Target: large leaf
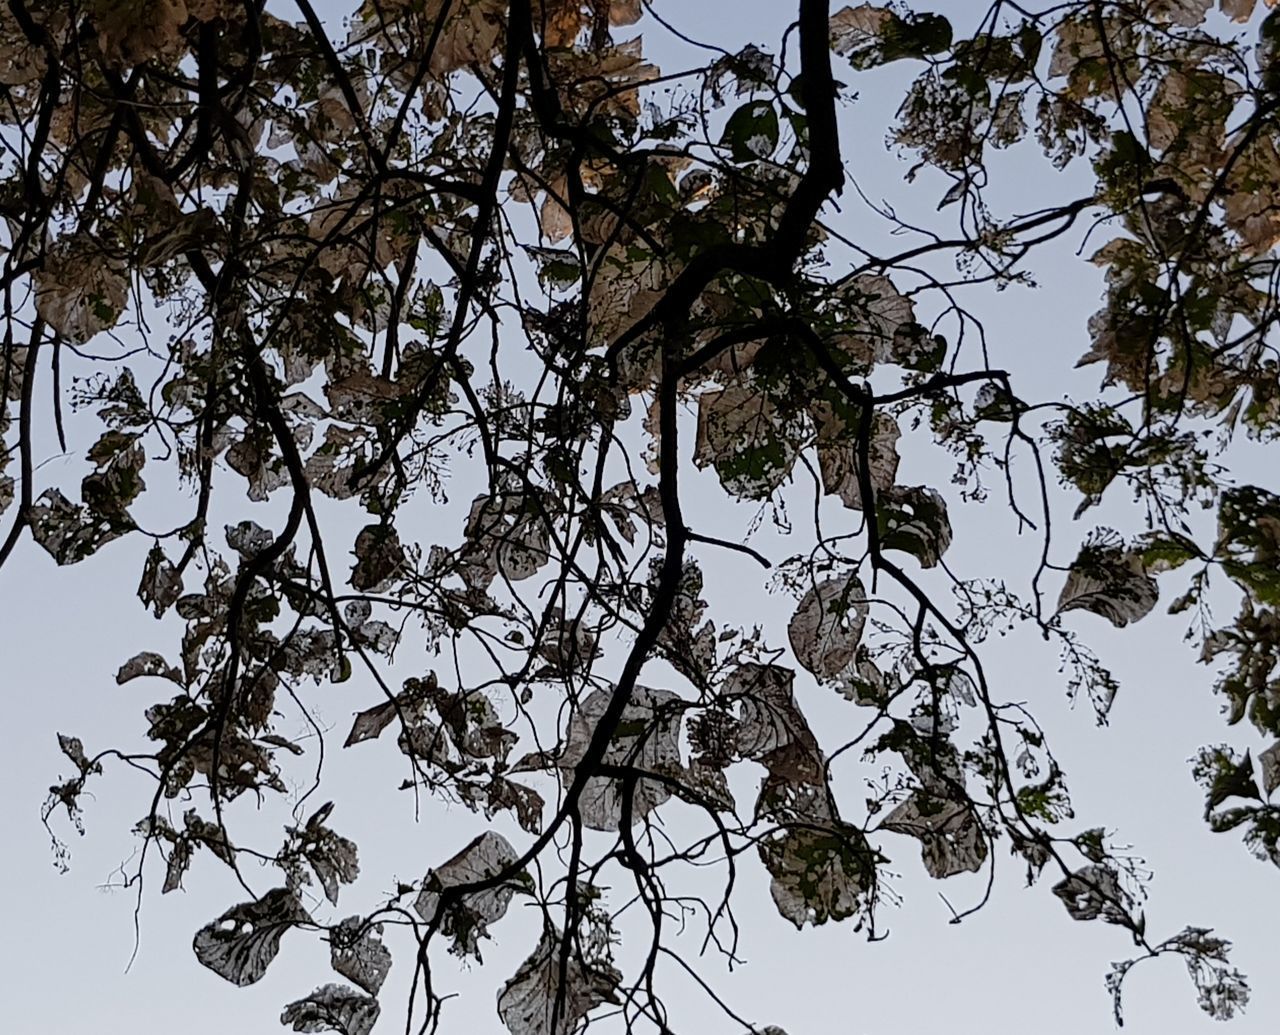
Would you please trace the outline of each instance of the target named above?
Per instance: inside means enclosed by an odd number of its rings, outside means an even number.
[[[37,312],[51,328],[73,343],[85,343],[101,332],[114,327],[125,307],[128,297],[128,280],[117,265],[88,238],[78,236],[59,241],[50,251],[41,270],[35,275]]]
[[[423,882],[423,888],[413,906],[423,921],[433,922],[440,905],[441,893],[446,889],[489,879],[504,871],[519,858],[516,851],[504,837],[493,830],[480,835],[444,864],[428,873]],[[488,927],[505,915],[512,897],[519,884],[516,878],[486,889],[466,894],[450,902],[441,918],[439,928],[443,934],[453,939],[452,951],[461,956],[471,955],[480,960],[479,941],[488,936]]]
[[[777,147],[779,138],[779,122],[776,110],[768,101],[754,100],[742,105],[731,115],[722,134],[721,143],[729,147],[731,155],[736,162],[744,163],[770,157]]]
[[[1081,609],[1101,615],[1118,628],[1140,619],[1152,610],[1158,600],[1158,589],[1154,579],[1146,572],[1141,553],[1126,549],[1118,536],[1105,530],[1096,530],[1086,541],[1072,566],[1059,597],[1058,612]]]
[[[877,518],[881,549],[902,551],[913,555],[925,569],[935,567],[951,543],[952,531],[945,502],[940,493],[929,487],[895,487],[877,497]]]
[[[646,772],[673,774],[682,768],[679,736],[681,725],[680,696],[670,691],[636,687],[626,706],[602,761],[613,766],[634,768]],[[562,783],[567,787],[573,782],[575,769],[583,759],[615,691],[602,688],[592,692],[577,708],[571,721],[566,746],[559,761]],[[582,821],[590,829],[610,831],[617,829],[624,816],[624,796],[628,791],[628,781],[615,777],[593,776],[588,780],[580,801]],[[632,822],[637,823],[670,798],[672,792],[667,784],[653,778],[639,777],[630,784]]]
[[[582,960],[575,952],[576,941],[570,943],[568,960],[561,960],[562,938],[555,928],[546,928],[534,951],[499,991],[497,1003],[498,1013],[512,1035],[565,1035],[574,1030],[590,1011],[605,1003],[618,1003],[616,991],[622,975],[605,962],[593,964]]]
[[[342,921],[330,934],[331,965],[335,971],[350,980],[371,995],[376,996],[388,974],[392,963],[392,956],[380,939],[381,925],[368,925],[360,916],[353,916]]]
[[[788,626],[790,643],[798,661],[822,681],[838,682],[855,664],[856,654],[868,612],[866,593],[861,581],[850,572],[837,577],[823,580],[810,587],[800,602]]]
[[[987,855],[987,844],[985,835],[971,808],[960,803],[933,797],[924,792],[916,791],[889,814],[880,825],[884,829],[914,837],[921,841],[923,861],[930,875],[936,878],[944,878],[962,872],[979,870]]]
[[[195,954],[202,964],[233,984],[243,986],[258,982],[278,952],[280,940],[287,931],[309,919],[294,893],[285,887],[269,891],[259,900],[234,906],[196,933],[193,944]]]
[[[763,785],[757,810],[763,817],[779,824],[779,829],[759,843],[759,855],[772,876],[771,893],[780,914],[799,928],[849,918],[861,910],[867,895],[874,886],[876,856],[859,829],[840,820],[827,799],[825,789],[812,785],[798,785],[771,778]]]
[[[361,993],[347,986],[331,983],[318,988],[308,996],[287,1005],[281,1015],[281,1024],[292,1027],[294,1031],[307,1033],[336,1032],[342,1035],[368,1035],[380,1015],[380,1005],[375,998]]]
[[[785,418],[762,389],[736,384],[721,390],[705,391],[699,398],[697,441],[693,460],[700,466],[713,465],[725,489],[734,495],[749,499],[765,499],[787,479],[797,455],[800,430],[794,419]]]
[[[737,706],[738,718],[732,747],[739,756],[761,762],[778,780],[798,784],[812,783],[821,779],[822,754],[815,737],[793,694],[794,672],[781,666],[745,663],[733,670],[724,681],[722,692],[726,700]]]

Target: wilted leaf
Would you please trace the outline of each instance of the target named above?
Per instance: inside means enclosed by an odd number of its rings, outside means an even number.
[[[414,909],[425,922],[433,921],[440,903],[440,895],[445,889],[486,880],[502,872],[519,858],[516,851],[503,836],[493,831],[486,831],[440,867],[428,872],[423,881],[423,888],[414,904]],[[480,960],[479,941],[488,936],[488,926],[505,916],[514,891],[524,883],[518,875],[496,886],[467,894],[449,903],[441,919],[439,929],[444,935],[453,939],[451,951],[461,956],[471,955]]]
[[[157,618],[161,617],[182,593],[182,581],[175,568],[168,560],[160,547],[157,543],[149,551],[139,587],[137,592],[144,605],[149,606]]]
[[[1103,616],[1118,628],[1140,619],[1153,610],[1158,598],[1158,587],[1145,570],[1140,552],[1126,550],[1117,536],[1104,530],[1096,530],[1086,541],[1072,566],[1059,597],[1058,613],[1076,609],[1084,609]]]
[[[735,668],[724,681],[722,692],[727,700],[737,705],[739,717],[733,736],[732,749],[742,757],[761,762],[778,780],[799,784],[812,783],[821,779],[822,755],[815,737],[793,694],[794,672],[781,666],[746,663]]]
[[[924,569],[935,567],[951,543],[952,531],[944,499],[936,490],[926,487],[906,487],[896,486],[877,497],[877,518],[881,549],[902,551],[913,555]]]
[[[86,343],[97,334],[114,326],[125,308],[128,295],[128,282],[117,264],[85,236],[61,239],[46,255],[44,266],[35,276],[37,313],[57,332],[70,342],[78,344]]]
[[[798,450],[799,431],[792,420],[782,416],[764,391],[740,385],[734,385],[724,389],[705,392],[699,397],[697,441],[694,454],[694,462],[700,466],[713,465],[725,489],[734,495],[749,499],[764,499],[785,481],[794,463]]]
[[[330,983],[318,988],[308,996],[287,1005],[281,1015],[281,1025],[291,1026],[294,1031],[307,1033],[336,1032],[342,1035],[368,1035],[379,1017],[380,1005],[376,999],[358,992],[348,986]]]
[[[366,740],[378,737],[397,716],[397,704],[393,701],[387,701],[357,714],[343,746],[348,747]]]
[[[621,981],[621,974],[605,962],[597,964],[585,963],[574,953],[566,962],[562,988],[561,935],[553,928],[546,928],[536,949],[505,984],[498,994],[497,1011],[512,1035],[568,1035],[590,1011],[605,1003],[617,1003],[616,990]]]
[[[299,840],[296,851],[307,861],[320,884],[329,903],[337,905],[340,885],[354,882],[359,874],[358,853],[356,843],[339,835],[324,825],[332,805],[326,805],[310,818],[302,830],[292,832]]]
[[[81,774],[87,774],[91,772],[101,773],[101,765],[90,761],[85,754],[82,741],[77,737],[69,736],[59,733],[57,739],[61,750],[77,767]]]
[[[239,986],[251,985],[260,979],[278,952],[281,938],[292,927],[310,920],[293,892],[284,887],[269,892],[257,901],[234,906],[197,932],[193,945],[195,953],[201,963],[228,981]]]
[[[1092,920],[1100,917],[1109,923],[1123,923],[1127,918],[1129,898],[1121,887],[1116,872],[1105,864],[1093,864],[1084,867],[1054,886],[1053,892],[1064,904],[1070,915],[1077,920]]]
[[[669,774],[678,771],[681,764],[679,740],[681,722],[680,697],[673,692],[636,687],[622,715],[612,741],[602,761],[609,765]],[[559,761],[562,783],[567,787],[573,782],[575,768],[582,760],[614,693],[610,688],[594,691],[582,701],[571,720],[564,752]],[[615,831],[623,819],[626,782],[620,778],[593,776],[588,780],[580,800],[582,823],[591,830]],[[654,779],[641,777],[631,783],[631,819],[635,824],[670,798],[672,792],[667,784]]]
[[[73,564],[89,556],[102,546],[132,529],[133,525],[126,517],[90,513],[87,508],[74,505],[56,488],[46,490],[34,503],[28,515],[28,522],[34,540],[51,555],[59,565]]]
[[[816,583],[810,588],[800,602],[788,626],[789,639],[796,657],[805,668],[823,681],[837,681],[854,665],[856,653],[868,612],[866,593],[861,582],[852,572]]]
[[[368,925],[361,916],[353,916],[344,920],[330,932],[331,964],[334,970],[373,996],[377,995],[389,972],[392,962],[391,954],[380,939],[381,925]]]
[[[883,820],[881,828],[917,838],[922,843],[922,858],[930,875],[939,879],[963,872],[974,872],[980,869],[987,855],[986,837],[971,808],[961,803],[935,798],[923,791],[915,791]]]
[[[1258,759],[1262,775],[1263,789],[1268,798],[1280,785],[1280,741],[1279,741],[1260,753]]]
[[[823,412],[814,411],[818,419],[817,450],[824,491],[839,497],[846,507],[855,510],[862,510],[862,490],[858,475],[861,462],[859,446],[856,440],[856,429],[849,428],[844,421],[830,412],[829,407]],[[867,451],[870,484],[876,497],[893,487],[899,462],[897,443],[901,432],[896,420],[889,414],[879,411],[874,414],[870,440]]]
[[[818,925],[856,915],[875,882],[876,856],[859,829],[841,821],[833,812],[825,789],[812,785],[798,785],[772,778],[763,786],[756,811],[781,828],[759,843],[760,856],[772,876],[771,893],[780,914],[800,929],[807,923]]]
[[[381,593],[387,588],[405,560],[405,553],[394,527],[389,525],[368,525],[357,536],[354,548],[356,562],[351,579],[352,587],[360,592]]]
[[[744,163],[770,157],[777,147],[779,138],[779,123],[776,110],[768,101],[753,100],[739,107],[728,119],[721,137],[721,144],[729,148],[734,161]]]
[[[183,680],[181,671],[167,662],[165,658],[157,653],[144,651],[139,653],[124,663],[118,671],[116,677],[117,684],[121,685],[134,679],[144,677],[154,677],[165,678],[182,686]]]

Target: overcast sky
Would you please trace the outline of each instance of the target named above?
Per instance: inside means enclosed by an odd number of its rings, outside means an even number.
[[[136,916],[141,939],[132,966],[136,897],[116,886],[139,842],[129,831],[145,811],[151,787],[114,769],[86,802],[86,837],[60,826],[73,854],[69,874],[59,875],[38,815],[46,787],[68,773],[54,731],[79,735],[90,749],[140,742],[142,708],[156,698],[150,686],[113,684],[115,668],[138,649],[171,647],[179,626],[152,621],[133,596],[147,543],[117,542],[81,565],[63,570],[27,541],[0,575],[0,681],[10,702],[9,721],[0,727],[0,808],[7,910],[0,984],[8,993],[0,1029],[13,1035],[273,1033],[281,1006],[329,979],[326,950],[313,935],[291,934],[263,982],[236,990],[196,962],[190,936],[242,895],[221,865],[198,858],[182,892],[160,898],[156,879]],[[985,876],[934,882],[924,876],[913,841],[892,836],[887,844],[902,905],[881,911],[885,940],[872,944],[843,924],[797,932],[774,911],[764,870],[748,856],[737,897],[746,965],[729,974],[713,959],[702,966],[739,1013],[760,1025],[779,1024],[791,1035],[915,1035],[1024,1032],[1070,1035],[1111,1029],[1110,1002],[1101,982],[1110,962],[1131,954],[1122,930],[1072,921],[1045,884],[1025,889],[1019,862],[998,846],[996,891],[988,907],[955,926],[939,891],[959,910],[980,898]],[[1052,736],[1072,790],[1080,829],[1105,823],[1154,870],[1147,931],[1158,939],[1191,924],[1213,927],[1236,944],[1235,963],[1252,978],[1253,1001],[1246,1016],[1222,1028],[1201,1014],[1180,963],[1172,958],[1139,967],[1128,984],[1126,1029],[1138,1033],[1273,1033],[1280,1027],[1280,989],[1271,979],[1280,948],[1274,927],[1280,872],[1251,858],[1235,836],[1209,834],[1186,760],[1203,744],[1227,739],[1210,678],[1182,637],[1185,624],[1158,611],[1118,638],[1094,615],[1073,615],[1120,677],[1121,691],[1108,729],[1097,729],[1087,706],[1068,708],[1053,654],[1026,632],[989,646],[988,663],[1003,697],[1027,700]],[[415,823],[411,802],[391,790],[402,775],[389,751],[334,752],[329,779],[344,790],[331,825],[360,844],[367,878],[349,891],[338,916],[374,905],[398,879],[415,880],[479,832],[473,815],[427,804]],[[1037,265],[1043,287],[970,298],[985,321],[994,362],[1014,371],[1028,398],[1090,391],[1097,371],[1070,372],[1100,292],[1096,272],[1074,254],[1077,237]],[[487,1035],[503,1031],[494,1009],[494,991],[527,955],[537,930],[533,916],[514,915],[495,927],[484,965],[464,972],[442,961],[442,981],[461,995],[446,1008],[442,1032]],[[662,0],[657,8],[682,30],[732,50],[752,41],[774,49],[794,5],[752,0]],[[998,503],[953,509],[952,565],[969,577],[1027,568],[1037,544],[1017,539],[1007,511]],[[906,198],[901,161],[881,155],[885,120],[896,102],[887,76],[876,94],[845,106],[842,129],[849,166],[872,196]],[[789,599],[765,596],[763,574],[731,557],[700,551],[712,604],[726,617],[771,622],[777,643],[790,613]],[[673,1021],[680,1033],[735,1031],[677,971],[663,974]],[[351,713],[378,701],[377,689],[359,680],[317,692],[317,707],[340,741]],[[693,473],[692,522],[714,524],[718,535],[746,526],[745,513],[727,506],[713,480]],[[824,743],[849,724],[849,704],[800,679],[797,691]],[[402,951],[383,994],[382,1034],[401,1029],[410,961]],[[951,466],[904,437],[903,482],[947,478]],[[1008,212],[1029,209],[1048,164],[1027,163],[1036,174],[1019,176],[1015,158],[1008,175]],[[884,232],[851,203],[834,223],[860,241]],[[42,486],[78,474],[74,455],[41,469]],[[649,56],[667,64],[663,31],[643,25]],[[1246,454],[1242,473],[1276,490],[1276,478]],[[432,663],[409,647],[398,660],[405,675]],[[1134,523],[1122,501],[1097,519]],[[776,542],[767,526],[753,543],[766,552]],[[947,14],[975,6],[948,2]]]

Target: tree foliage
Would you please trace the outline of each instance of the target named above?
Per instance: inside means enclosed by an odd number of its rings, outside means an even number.
[[[1120,926],[1136,951],[1107,978],[1114,995],[1136,961],[1181,955],[1208,1013],[1229,1018],[1248,998],[1223,941],[1202,928],[1148,935],[1137,866],[1096,828],[1075,828],[1065,778],[1037,721],[983,659],[988,632],[1026,624],[1060,646],[1070,693],[1084,692],[1104,722],[1118,685],[1076,630],[1079,610],[1126,628],[1173,589],[1235,724],[1247,719],[1264,744],[1207,747],[1195,763],[1213,830],[1239,830],[1259,857],[1280,862],[1280,496],[1228,476],[1227,447],[1239,433],[1269,444],[1280,434],[1280,370],[1274,344],[1280,228],[1280,12],[1242,0],[1071,0],[1034,9],[997,1],[968,20],[909,7],[799,0],[786,38],[736,51],[695,47],[701,66],[659,69],[641,42],[673,30],[648,0],[366,0],[340,21],[303,0],[10,0],[0,12],[4,338],[0,564],[27,534],[61,566],[130,540],[146,544],[137,597],[163,624],[117,672],[155,692],[133,746],[59,736],[72,770],[47,801],[79,824],[82,795],[114,765],[151,776],[134,879],[176,890],[214,860],[234,870],[246,894],[193,936],[199,962],[237,986],[259,981],[293,929],[328,938],[337,975],[282,1011],[293,1030],[366,1034],[389,1005],[376,999],[392,965],[414,969],[409,1023],[432,1031],[447,1004],[432,967],[442,950],[477,959],[514,902],[536,906],[543,931],[514,975],[496,977],[498,1015],[514,1035],[557,1035],[612,1015],[639,1029],[668,1030],[655,962],[668,948],[680,867],[715,859],[724,893],[697,913],[708,943],[735,958],[734,872],[761,863],[778,913],[799,927],[842,921],[875,933],[884,864],[914,841],[932,878],[984,870],[1009,851],[1078,918]],[[440,845],[424,877],[356,916],[332,914],[370,863],[329,819],[362,803],[314,808],[288,790],[310,780],[343,802],[320,763],[335,741],[308,704],[320,683],[350,681],[354,715],[343,749],[404,756],[406,789],[463,805],[494,825],[465,846]],[[1029,286],[1032,258],[1056,240],[1084,241],[1106,280],[1102,307],[1081,325],[1081,364],[1097,365],[1099,390],[1085,401],[1024,397],[1017,374],[991,366],[969,289]],[[906,89],[887,137],[936,211],[922,227],[863,197],[866,215],[894,228],[895,253],[867,249],[836,207],[859,205],[841,107],[869,87]],[[1002,511],[1041,539],[1038,562],[1016,584],[962,577],[947,562],[955,506]],[[785,636],[720,615],[698,560],[723,550],[773,570],[771,587],[796,599]],[[1076,517],[1127,492],[1131,524],[1063,544],[1051,535],[1055,480],[1077,498]],[[1035,213],[1003,215],[1001,150],[1040,178]],[[714,533],[745,506],[794,546],[787,557]],[[649,940],[639,972],[622,969],[620,909],[605,885],[630,889],[646,917],[626,935]],[[277,847],[241,838],[243,816],[272,797],[294,808]],[[953,457],[951,487],[900,478],[900,447]],[[819,737],[806,707],[816,685],[849,700],[849,729]],[[78,490],[41,466],[80,434],[90,441]],[[869,798],[832,771],[852,751],[884,776]],[[439,659],[392,684],[391,656],[408,642]],[[1211,579],[1239,611],[1222,624],[1208,610]],[[444,520],[453,486],[472,499],[457,525]]]

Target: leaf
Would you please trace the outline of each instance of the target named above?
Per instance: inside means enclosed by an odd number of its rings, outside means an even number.
[[[397,704],[393,701],[387,701],[357,714],[343,746],[348,747],[366,740],[377,738],[397,716]]]
[[[855,574],[847,574],[819,582],[812,586],[801,600],[788,626],[789,640],[798,661],[822,681],[839,682],[854,665],[868,611],[865,588]]]
[[[772,876],[771,894],[780,914],[799,929],[809,922],[815,926],[856,916],[874,885],[876,856],[859,829],[838,819],[826,797],[826,789],[811,785],[797,785],[771,778],[764,783],[757,806],[757,814],[779,824],[779,829],[759,842],[759,855]]]
[[[1280,606],[1280,496],[1255,486],[1231,487],[1223,492],[1218,518],[1218,542],[1215,552],[1227,574],[1260,602]]]
[[[119,686],[137,678],[154,677],[164,678],[180,685],[184,683],[181,671],[168,663],[166,659],[158,653],[145,651],[137,654],[123,664],[116,674],[116,681]]]
[[[618,1004],[616,992],[623,976],[605,961],[597,965],[585,963],[575,954],[565,961],[563,988],[561,984],[562,968],[560,954],[562,938],[554,927],[547,927],[534,951],[503,986],[498,995],[497,1008],[502,1021],[513,1035],[568,1035],[590,1011],[605,1003]]]
[[[987,855],[987,841],[982,828],[971,808],[958,802],[936,798],[923,791],[915,791],[882,821],[881,828],[917,838],[922,843],[922,858],[930,876],[940,879],[964,872],[975,872],[980,869]]]
[[[829,25],[832,50],[839,55],[848,57],[855,67],[864,67],[861,63],[873,61],[882,32],[895,21],[896,16],[887,8],[864,3],[855,7],[847,6],[831,15]]]
[[[381,593],[388,588],[406,560],[405,552],[394,527],[387,524],[367,525],[360,531],[353,547],[356,560],[351,579],[351,586],[360,592]]]
[[[34,540],[61,565],[75,564],[91,555],[102,546],[118,538],[134,526],[125,516],[91,514],[88,509],[71,503],[57,488],[51,488],[42,493],[30,510],[27,520]]]
[[[793,694],[794,672],[781,666],[744,663],[735,668],[724,681],[722,692],[726,700],[736,705],[739,717],[733,736],[733,748],[741,757],[760,762],[779,780],[799,784],[811,784],[821,779],[823,758],[816,739]]]
[[[657,773],[676,773],[681,767],[679,736],[681,723],[680,696],[670,691],[636,687],[622,714],[612,740],[602,760],[604,764]],[[574,780],[576,767],[583,759],[615,692],[611,689],[598,689],[586,697],[571,718],[565,748],[558,762],[562,784],[567,788]],[[627,784],[622,778],[593,776],[588,780],[580,800],[582,822],[589,830],[615,831],[623,821]],[[631,784],[631,822],[636,824],[671,797],[671,790],[667,784],[651,778],[640,777]]]
[[[926,486],[912,487],[895,486],[877,497],[877,521],[879,532],[879,545],[882,550],[896,550],[908,553],[915,557],[924,569],[935,567],[952,542],[952,531],[944,498],[935,490]]]
[[[34,276],[37,313],[51,328],[72,344],[82,344],[115,325],[126,305],[128,296],[128,281],[116,264],[85,235],[61,239],[47,253],[43,267]]]
[[[1087,538],[1071,568],[1059,597],[1058,613],[1079,609],[1087,610],[1102,616],[1119,628],[1142,618],[1153,609],[1158,599],[1158,589],[1154,579],[1147,574],[1140,553],[1126,550],[1118,536],[1108,530],[1098,528]]]
[[[502,872],[518,859],[515,849],[503,836],[493,831],[485,831],[441,866],[428,872],[413,908],[425,922],[432,923],[440,906],[441,894],[446,889],[487,880]],[[517,875],[494,887],[465,894],[459,898],[450,900],[440,921],[439,930],[454,941],[449,950],[459,956],[471,955],[480,961],[479,941],[488,937],[488,927],[505,915],[514,892],[529,879],[524,875]]]
[[[376,999],[362,994],[347,986],[331,983],[319,987],[308,996],[287,1005],[280,1016],[282,1025],[291,1026],[294,1031],[307,1033],[336,1032],[342,1035],[368,1035],[380,1015],[380,1005]]]
[[[1223,15],[1237,23],[1247,23],[1252,16],[1257,0],[1219,0],[1219,7]]]
[[[850,428],[827,407],[820,409],[816,407],[812,410],[818,423],[817,451],[824,492],[838,496],[847,508],[863,510],[861,486],[858,475],[861,462],[855,429]],[[896,420],[888,414],[878,410],[874,415],[867,455],[871,486],[877,496],[893,488],[899,461],[897,443],[901,432]]]
[[[714,466],[726,491],[745,499],[764,499],[783,483],[791,471],[798,451],[799,429],[793,420],[784,418],[763,390],[741,385],[733,385],[724,389],[704,392],[699,398],[697,437],[693,461],[700,467]]]
[[[381,925],[369,925],[359,915],[345,919],[330,932],[330,944],[331,964],[334,970],[373,996],[377,995],[389,972],[392,962],[391,954],[380,939]]]
[[[1264,793],[1269,797],[1280,785],[1280,740],[1270,747],[1261,752],[1258,757],[1262,778]]]
[[[193,947],[198,960],[226,980],[238,986],[250,985],[261,979],[268,966],[278,953],[281,938],[290,928],[310,920],[293,892],[286,888],[278,888],[269,892],[257,901],[234,906],[198,931],[194,938]]]
[[[92,773],[101,773],[102,769],[100,763],[91,762],[86,756],[82,741],[77,737],[69,736],[59,733],[57,737],[60,748],[65,756],[72,761],[83,776]]]
[[[951,45],[952,27],[944,17],[930,13],[911,13],[903,17],[888,9],[863,3],[857,7],[846,7],[832,15],[830,21],[831,46],[835,52],[848,58],[855,69],[865,69],[903,58],[923,58],[947,49]]]
[[[765,101],[749,101],[738,108],[728,119],[721,137],[721,144],[728,147],[735,162],[746,163],[770,157],[776,149],[779,141],[779,123],[777,113],[771,104]]]
[[[1072,918],[1078,920],[1090,920],[1100,918],[1109,923],[1123,923],[1127,921],[1130,898],[1121,888],[1116,871],[1106,864],[1094,864],[1083,867],[1054,886],[1053,892],[1064,904]]]
[[[310,819],[301,834],[302,840],[300,849],[320,883],[326,897],[331,904],[337,904],[340,883],[353,883],[359,875],[358,853],[356,844],[350,840],[337,834],[324,825],[323,821],[327,816],[331,806],[325,806]]]
[[[181,595],[183,588],[182,579],[157,543],[149,551],[137,594],[144,604],[151,608],[155,617],[160,618]]]
[[[161,894],[167,894],[182,887],[182,879],[189,867],[192,853],[192,845],[189,839],[181,838],[176,841],[171,848],[166,867],[166,875]]]

